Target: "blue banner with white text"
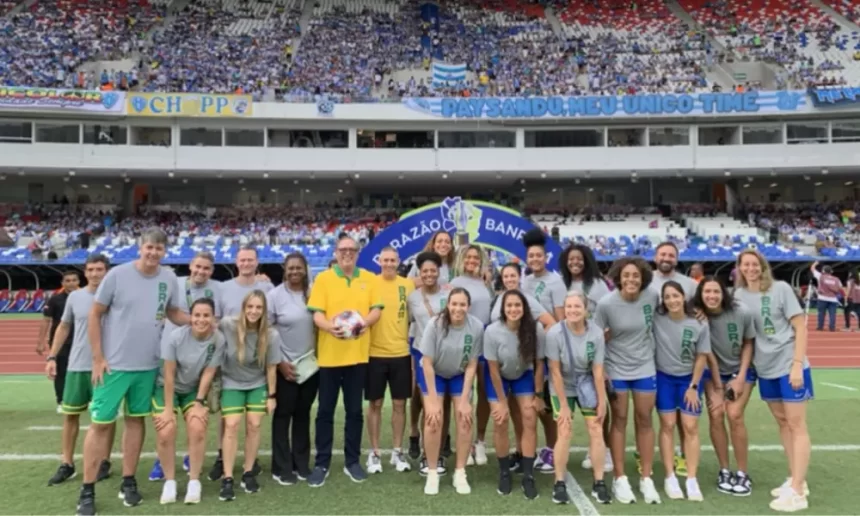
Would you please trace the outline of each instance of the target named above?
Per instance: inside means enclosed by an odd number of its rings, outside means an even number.
[[[811,88],[808,93],[812,101],[813,106],[817,108],[835,106],[843,107],[856,106],[860,103],[860,88],[848,87],[839,87],[835,88]]]
[[[794,113],[811,111],[805,91],[751,92],[672,94],[649,94],[620,96],[526,97],[450,98],[410,98],[402,100],[405,106],[425,114],[442,118],[457,119],[574,118],[680,116]]]

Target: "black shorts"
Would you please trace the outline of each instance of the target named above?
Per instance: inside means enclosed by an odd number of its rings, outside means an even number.
[[[401,400],[411,398],[412,392],[412,359],[411,354],[403,357],[390,358],[370,357],[368,367],[368,372],[365,393],[366,400],[371,401],[381,400],[385,397],[386,385],[390,390],[392,399]]]

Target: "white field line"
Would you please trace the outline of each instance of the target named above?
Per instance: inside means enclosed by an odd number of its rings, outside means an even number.
[[[588,494],[586,494],[570,472],[568,471],[565,476],[565,483],[568,496],[582,516],[599,516],[599,513],[589,498]]]
[[[0,461],[36,461],[59,460],[61,454],[34,454],[4,453],[0,456]],[[812,451],[819,452],[860,452],[860,444],[849,444],[845,445],[812,445]],[[782,445],[750,445],[749,449],[753,452],[783,452]],[[587,447],[574,446],[570,448],[571,453],[584,453],[588,451]],[[157,455],[153,452],[142,452],[141,459],[154,459]],[[271,456],[271,450],[260,450],[258,454],[262,456]],[[335,449],[331,451],[333,455],[343,455],[343,450]],[[713,451],[713,446],[702,446],[702,451]],[[112,454],[112,458],[121,458],[122,454],[117,452]],[[212,458],[218,454],[213,451],[206,454]],[[626,451],[631,452],[636,451],[635,447],[628,447]],[[495,454],[494,449],[488,448],[487,454]],[[176,456],[184,456],[185,451],[178,451]],[[361,454],[369,453],[370,449],[364,449]],[[383,454],[389,454],[391,450],[383,450]],[[75,458],[80,459],[82,454],[76,454]],[[243,455],[240,450],[239,455]]]
[[[822,386],[823,385],[839,389],[853,392],[857,392],[858,388],[833,383],[825,382],[820,382]]]

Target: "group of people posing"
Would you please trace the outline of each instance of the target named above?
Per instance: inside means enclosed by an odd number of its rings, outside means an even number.
[[[78,514],[95,514],[95,482],[109,476],[114,427],[121,405],[125,407],[121,498],[128,507],[141,503],[135,477],[147,416],[153,415],[159,459],[149,479],[165,480],[160,503],[177,501],[175,467],[178,414],[184,418],[188,440],[186,504],[199,502],[209,415],[220,412],[218,457],[207,477],[221,481],[220,500],[235,499],[234,470],[241,424],[245,427],[244,455],[239,486],[247,493],[258,492],[260,428],[264,415],[272,415],[272,477],[282,485],[305,481],[312,487],[322,487],[330,473],[335,409],[342,393],[345,412],[343,472],[356,483],[383,469],[381,426],[386,391],[391,397],[392,450],[388,464],[400,473],[416,468],[425,478],[424,493],[435,496],[449,468],[445,458],[454,454],[453,487],[458,494],[471,493],[465,466],[487,464],[486,431],[491,422],[499,471],[497,493],[511,494],[517,472],[524,497],[535,500],[539,494],[534,472],[553,474],[552,501],[570,503],[565,483],[575,411],[582,415],[590,445],[583,466],[593,471],[592,497],[600,503],[633,503],[637,497],[626,474],[625,449],[631,397],[641,494],[646,503],[662,503],[652,477],[654,459],[653,408],[659,413],[659,451],[665,469],[664,492],[670,499],[704,500],[697,477],[700,458],[698,418],[707,406],[711,438],[720,466],[715,485],[722,492],[744,497],[752,492],[744,412],[756,383],[778,424],[788,464],[788,480],[773,490],[772,509],[789,512],[808,508],[806,475],[811,447],[806,425],[806,403],[813,395],[803,311],[789,285],[773,279],[768,262],[755,250],[740,252],[735,292],[714,276],[695,281],[676,271],[678,250],[669,242],[656,248],[655,270],[640,257],[619,258],[604,278],[589,247],[573,244],[559,256],[559,274],[548,270],[544,236],[538,229],[525,235],[527,275],[516,262],[501,267],[503,289],[495,293],[487,254],[475,244],[455,247],[448,232],[435,233],[404,278],[396,274],[401,261],[395,248],[385,248],[377,258],[382,272],[378,276],[355,266],[359,245],[349,237],[337,241],[334,264],[311,282],[307,262],[299,253],[286,256],[283,282],[277,287],[258,275],[255,249],[237,252],[238,278],[220,284],[212,280],[213,256],[202,252],[191,261],[189,278],[178,278],[161,264],[167,238],[156,228],[142,235],[139,260],[109,270],[105,257],[91,256],[86,265],[87,286],[70,294],[47,359],[48,375],[57,376],[57,357],[72,326],[74,334],[62,396],[64,414],[63,463],[49,483],[59,483],[75,475],[73,458],[79,414],[89,407],[92,422],[85,441]],[[359,311],[365,323],[358,336],[348,336],[337,317],[345,311]],[[370,451],[362,468],[361,445],[365,422],[364,399]],[[316,400],[315,459],[311,464],[311,407]],[[538,450],[538,421],[543,428],[546,447]],[[737,467],[730,467],[729,440],[733,447]],[[404,447],[409,399],[409,447]],[[676,428],[681,451],[674,449]]]

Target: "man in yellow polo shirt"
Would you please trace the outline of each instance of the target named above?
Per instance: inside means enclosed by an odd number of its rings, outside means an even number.
[[[367,414],[367,428],[372,449],[369,453],[366,464],[367,473],[382,473],[382,462],[380,454],[380,436],[382,407],[387,386],[391,391],[392,409],[393,451],[389,462],[399,472],[409,471],[412,467],[401,450],[405,424],[405,410],[406,400],[411,397],[412,385],[412,361],[408,342],[409,320],[407,297],[414,289],[414,281],[401,277],[397,273],[400,262],[397,250],[388,246],[378,255],[382,272],[379,276],[379,287],[383,303],[388,308],[383,312],[379,321],[371,330],[370,355],[365,396],[369,402]]]
[[[378,287],[378,277],[356,266],[358,246],[353,238],[343,237],[337,243],[335,254],[338,263],[317,275],[308,300],[308,309],[313,312],[314,323],[319,328],[317,354],[320,381],[315,438],[317,452],[315,466],[307,481],[310,487],[321,487],[329,474],[333,442],[334,412],[342,389],[346,416],[345,429],[345,474],[355,482],[363,482],[367,476],[360,464],[360,452],[363,425],[362,396],[365,387],[369,360],[370,334],[367,330],[379,320],[383,306]],[[367,324],[358,337],[344,340],[341,330],[332,323],[337,314],[352,310],[359,312]]]

